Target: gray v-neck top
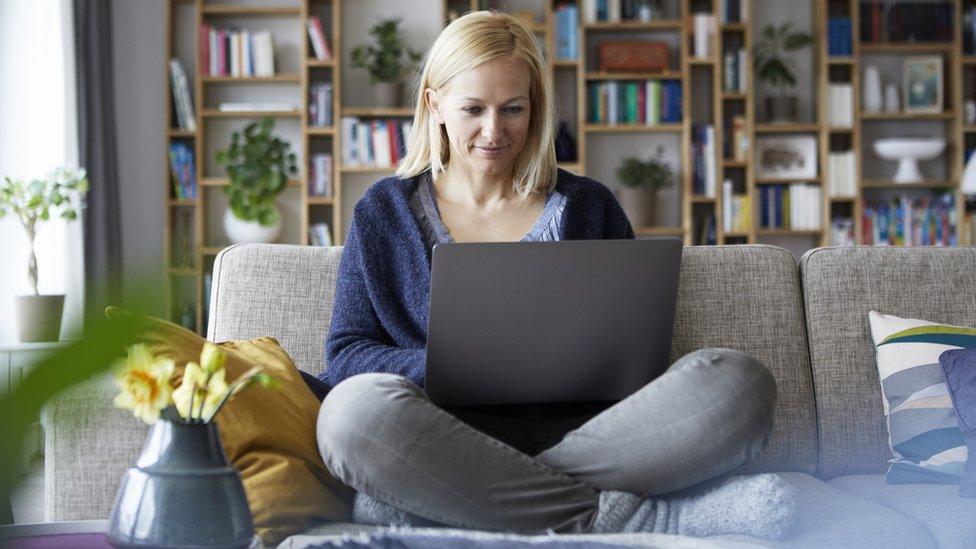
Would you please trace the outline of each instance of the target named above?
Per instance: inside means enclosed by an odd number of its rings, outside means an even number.
[[[429,174],[422,175],[422,179],[410,199],[410,206],[419,222],[428,250],[432,249],[435,244],[442,243],[454,243],[453,239],[442,220],[436,203],[432,181]],[[526,242],[556,241],[560,240],[560,232],[563,213],[566,203],[566,197],[558,191],[553,190],[547,194],[546,204],[537,221],[521,241]]]

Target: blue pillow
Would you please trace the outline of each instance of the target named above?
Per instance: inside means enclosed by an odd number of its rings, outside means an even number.
[[[967,461],[963,474],[960,495],[964,497],[976,498],[976,348],[950,350],[941,354],[939,360],[945,375],[946,383],[958,420],[959,426],[967,446]]]

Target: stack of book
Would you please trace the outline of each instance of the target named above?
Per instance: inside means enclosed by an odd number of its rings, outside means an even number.
[[[579,55],[579,46],[577,22],[578,20],[578,10],[575,4],[561,4],[556,8],[555,19],[555,41],[556,59],[561,60],[577,60]]]
[[[854,220],[849,218],[834,218],[831,223],[830,234],[830,241],[832,246],[846,246],[855,245],[855,231]]]
[[[192,99],[189,89],[188,80],[181,62],[174,57],[170,62],[170,71],[172,95],[176,113],[178,126],[181,130],[192,132],[196,130],[195,118]]]
[[[317,60],[321,61],[325,61],[332,58],[332,53],[327,41],[320,18],[314,15],[309,18],[307,25],[307,29],[314,54]]]
[[[713,198],[716,194],[717,180],[714,126],[707,124],[696,124],[692,130],[692,172],[693,194]]]
[[[717,242],[716,220],[714,215],[709,214],[704,217],[698,222],[697,229],[697,233],[694,240],[696,245],[715,245]]]
[[[192,148],[187,144],[180,142],[170,143],[169,150],[170,172],[173,189],[173,196],[180,200],[197,198],[197,188],[195,176],[194,155]]]
[[[356,117],[342,117],[341,124],[342,162],[344,166],[375,167],[387,167],[394,168],[406,154],[406,143],[412,127],[412,121],[390,120],[379,120],[363,121]]]
[[[850,17],[831,17],[828,22],[828,55],[833,56],[848,56],[852,55],[852,25]]]
[[[965,54],[969,55],[976,54],[976,6],[971,6],[963,11],[962,33],[963,49]]]
[[[258,31],[214,28],[207,24],[202,24],[200,28],[199,53],[199,67],[211,76],[256,77],[269,77],[275,75],[274,62],[274,49],[270,31],[264,30]]]
[[[309,126],[326,127],[333,125],[333,87],[332,83],[327,82],[323,83],[315,83],[310,86],[309,111]]]
[[[748,232],[751,222],[751,210],[749,197],[745,195],[738,195],[734,194],[734,183],[730,180],[726,180],[723,184],[723,227],[725,232]]]
[[[332,246],[332,241],[331,232],[328,224],[324,222],[317,222],[311,224],[309,227],[309,240],[312,246]]]
[[[309,180],[309,196],[332,196],[332,180],[333,162],[332,155],[327,153],[316,153],[312,155],[310,167]]]
[[[857,192],[856,187],[856,159],[854,151],[844,151],[842,152],[830,152],[828,158],[828,163],[827,186],[828,196],[832,198],[848,198],[856,196]]]
[[[727,121],[725,130],[727,138],[723,143],[723,158],[739,162],[745,162],[749,147],[748,136],[746,132],[746,121],[744,116],[738,115],[732,118],[731,121]]]
[[[874,245],[920,245],[953,246],[957,244],[957,223],[953,193],[947,193],[937,197],[901,195],[888,203],[865,205],[863,217],[863,244]]]
[[[682,117],[681,98],[681,81],[658,80],[636,81],[624,81],[611,80],[588,83],[589,122],[593,123],[654,125],[662,123],[673,123],[680,122]]]
[[[767,185],[759,188],[760,200],[760,227],[767,229],[815,230],[821,229],[822,202],[820,186],[802,183],[793,183],[788,185]]]
[[[644,21],[650,21],[654,14],[647,0],[582,0],[582,11],[585,23],[606,22],[614,23],[627,20]]]
[[[828,120],[830,127],[837,128],[849,128],[853,126],[853,92],[851,83],[832,83],[829,85],[828,98]]]
[[[706,59],[712,56],[711,46],[713,42],[713,38],[716,31],[716,19],[714,15],[709,13],[695,13],[692,18],[693,38],[693,57],[701,59]]]
[[[719,0],[719,13],[722,23],[739,23],[749,21],[749,15],[748,11],[750,2],[747,0]]]
[[[860,38],[862,42],[872,43],[895,42],[951,42],[953,38],[953,15],[954,7],[952,2],[897,2],[893,0],[865,0],[860,3]]]
[[[747,63],[747,51],[742,48],[737,50],[727,51],[724,56],[724,64],[723,68],[724,78],[724,87],[725,91],[736,92],[746,92],[748,86]]]

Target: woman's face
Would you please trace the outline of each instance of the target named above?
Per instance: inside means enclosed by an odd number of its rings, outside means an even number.
[[[530,97],[531,77],[530,72],[523,62],[510,55],[487,62],[456,76],[439,91],[428,89],[425,96],[436,121],[445,126],[450,144],[450,163],[457,163],[467,171],[482,175],[506,175],[513,169],[514,163],[525,143],[530,123]]]

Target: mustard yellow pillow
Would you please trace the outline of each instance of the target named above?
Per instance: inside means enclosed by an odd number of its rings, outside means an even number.
[[[308,388],[291,359],[274,338],[265,337],[252,340],[220,342],[219,346],[227,352],[226,379],[229,383],[254,366],[260,366],[280,382],[280,387],[274,390],[256,387],[240,393],[227,403],[217,416],[216,421],[227,456],[241,475],[257,533],[266,545],[276,544],[285,538],[302,530],[314,521],[350,521],[353,491],[331,476],[319,454],[316,441],[316,423],[320,402]],[[156,354],[170,356],[178,365],[177,379],[182,379],[182,365],[189,361],[198,361],[205,339],[173,323],[157,318],[137,316],[115,307],[110,307],[105,311],[112,322],[139,321],[140,339],[149,345]]]

